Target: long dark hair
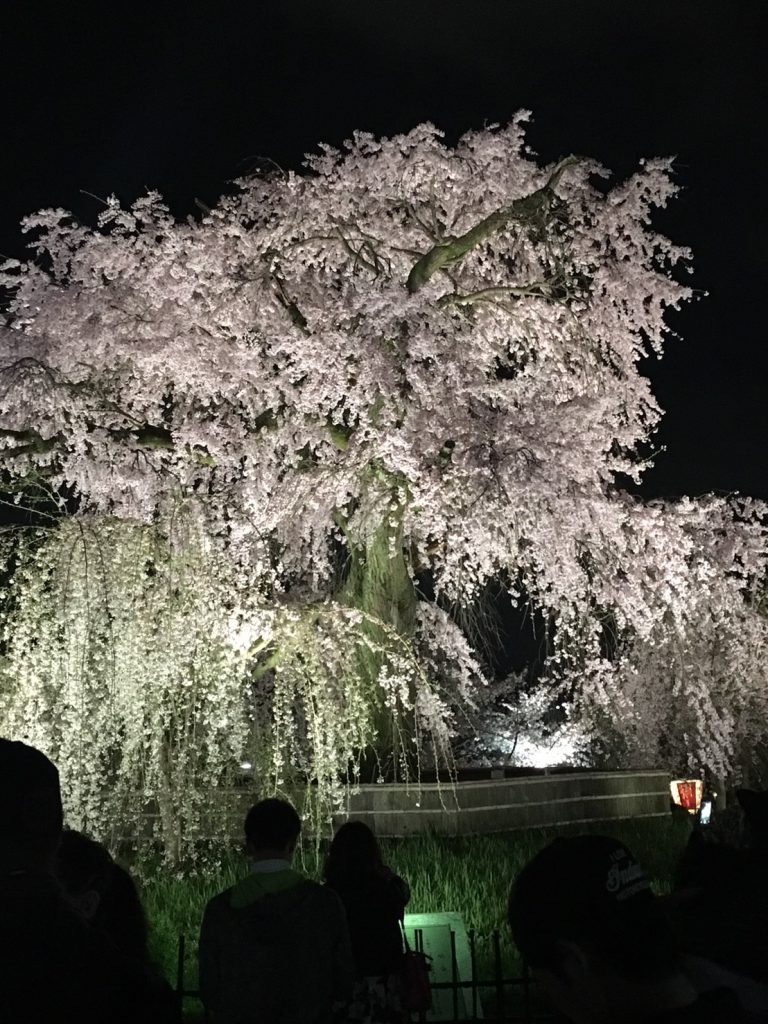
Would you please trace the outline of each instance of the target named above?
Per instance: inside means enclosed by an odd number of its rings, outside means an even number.
[[[96,916],[96,923],[108,933],[122,952],[144,962],[149,961],[148,942],[148,930],[145,912],[135,882],[129,873],[120,864],[113,864],[110,884],[102,900]]]
[[[333,889],[342,889],[371,878],[383,876],[386,872],[378,842],[375,835],[367,825],[359,821],[352,821],[344,824],[336,833],[331,843],[324,867],[323,876],[327,884]]]
[[[64,888],[72,897],[87,890],[98,892],[99,901],[91,922],[93,926],[106,932],[120,951],[142,961],[148,960],[147,941],[148,937],[146,917],[135,882],[128,872],[116,863],[103,845],[75,830],[66,830],[63,835],[58,858],[57,875]]]

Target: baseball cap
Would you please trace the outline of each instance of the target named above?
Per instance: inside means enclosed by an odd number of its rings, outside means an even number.
[[[674,961],[674,945],[670,929],[645,872],[630,850],[621,842],[606,836],[585,835],[557,838],[536,855],[519,874],[512,888],[509,903],[509,919],[515,941],[526,960],[533,966],[551,966],[557,959],[557,943],[567,940],[589,944],[618,969],[634,974],[656,972]]]

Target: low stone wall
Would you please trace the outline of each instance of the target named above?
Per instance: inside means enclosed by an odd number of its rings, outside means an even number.
[[[564,771],[507,774],[485,770],[485,778],[474,777],[465,781],[415,784],[362,784],[357,792],[350,793],[345,811],[334,818],[337,826],[348,820],[362,820],[369,824],[379,837],[403,837],[427,834],[452,835],[483,834],[593,822],[668,815],[670,811],[669,775],[661,771],[614,772]],[[204,834],[211,836],[227,834],[239,842],[246,812],[257,796],[246,784],[242,788],[217,790],[204,812]],[[158,807],[152,802],[143,804],[137,797],[136,806],[126,813],[126,819],[136,823],[136,832],[148,837],[159,824]],[[130,845],[137,839],[136,833],[120,840]]]
[[[483,834],[541,827],[554,827],[581,823],[666,815],[670,813],[669,774],[659,771],[634,772],[573,772],[461,782],[455,784],[423,784],[419,787],[394,784],[361,786],[359,792],[351,795],[345,813],[338,816],[339,823],[352,819],[365,821],[380,837],[400,837],[431,833],[446,835]]]

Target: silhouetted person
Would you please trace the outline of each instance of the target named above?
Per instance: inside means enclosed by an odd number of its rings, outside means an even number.
[[[400,924],[410,895],[407,884],[384,865],[379,845],[373,832],[362,822],[354,821],[342,825],[331,843],[324,869],[325,884],[338,893],[346,911],[355,965],[355,986],[347,1020],[383,1024],[402,1020],[399,979],[403,955],[403,942]]]
[[[155,1019],[147,1010],[145,985],[142,972],[89,925],[67,900],[54,876],[56,857],[62,834],[62,808],[57,768],[40,752],[26,744],[0,739],[0,951],[0,1021],[7,1024],[55,1021],[100,1024]]]
[[[540,852],[520,873],[510,893],[509,920],[517,947],[556,1008],[575,1024],[703,1024],[729,1024],[748,1020],[732,991],[723,987],[700,995],[684,970],[671,929],[643,871],[628,849],[613,839],[596,835],[557,839]]]
[[[347,1000],[352,987],[353,966],[344,909],[335,893],[297,873],[290,865],[300,835],[300,817],[288,802],[269,798],[253,805],[245,820],[246,848],[252,862],[251,875],[208,902],[202,923],[199,950],[199,973],[201,997],[212,1020],[219,1024],[323,1024],[333,1019],[333,1009]]]
[[[56,869],[58,879],[71,903],[92,926],[106,935],[120,952],[142,966],[155,1019],[169,1022],[180,1021],[180,1007],[174,992],[149,956],[147,921],[138,891],[130,874],[115,861],[103,845],[75,830],[65,830],[59,847]]]
[[[700,986],[726,981],[737,993],[743,1004],[768,1018],[768,850],[765,820],[768,804],[764,795],[741,790],[736,793],[746,820],[739,822],[736,806],[714,817],[710,825],[695,824],[674,875],[674,891],[664,901],[686,956],[686,966]]]
[[[110,884],[114,862],[110,853],[103,845],[75,830],[65,828],[58,848],[55,865],[56,876],[71,904],[90,922],[96,921],[103,911],[102,903]]]
[[[744,814],[745,830],[745,838],[747,847],[755,852],[763,853],[768,856],[768,792],[762,791],[756,791],[742,788],[735,791],[737,800]]]

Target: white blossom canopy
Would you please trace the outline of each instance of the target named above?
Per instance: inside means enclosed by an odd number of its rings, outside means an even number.
[[[416,559],[437,569],[442,588],[455,592],[499,570],[531,562],[530,549],[550,546],[549,525],[587,516],[578,509],[602,498],[618,473],[638,474],[638,446],[648,440],[660,414],[637,362],[649,350],[661,351],[665,310],[691,295],[670,273],[688,254],[649,227],[651,211],[675,194],[668,160],[646,161],[629,180],[608,189],[596,164],[573,157],[541,170],[525,151],[522,113],[507,128],[471,132],[449,149],[430,124],[381,142],[358,133],[342,152],[327,148],[307,161],[309,173],[249,178],[199,222],[176,222],[154,192],[125,210],[110,197],[95,232],[55,209],[28,218],[25,229],[38,231],[35,263],[4,266],[3,282],[14,290],[0,365],[0,455],[20,472],[45,471],[51,484],[75,485],[89,508],[149,520],[168,500],[169,491],[198,497],[208,519],[249,545],[269,537],[283,553],[283,566],[318,585],[328,575],[327,537],[342,526],[351,541],[363,540],[397,509]]]
[[[541,169],[524,144],[524,112],[506,128],[469,132],[451,149],[430,124],[388,140],[357,133],[341,152],[327,147],[307,160],[307,174],[273,172],[248,178],[199,220],[176,221],[155,192],[124,208],[110,197],[94,231],[61,210],[42,211],[24,224],[37,234],[32,262],[5,262],[0,277],[11,296],[0,340],[0,461],[21,487],[41,477],[54,494],[78,492],[80,512],[146,523],[166,522],[182,505],[208,539],[223,543],[242,578],[285,586],[297,601],[325,599],[348,639],[356,628],[337,574],[339,544],[368,571],[392,576],[391,605],[358,603],[414,645],[435,678],[453,661],[464,692],[478,674],[464,639],[437,608],[408,616],[394,604],[419,569],[430,568],[443,597],[468,601],[484,581],[501,573],[543,609],[555,628],[548,674],[576,694],[599,731],[608,720],[637,760],[704,763],[725,771],[757,743],[766,708],[766,627],[755,596],[765,568],[765,536],[760,507],[717,499],[646,506],[618,490],[621,474],[639,478],[660,411],[638,366],[643,356],[663,351],[666,313],[693,295],[673,277],[690,254],[652,229],[651,214],[675,194],[670,160],[648,160],[619,184],[594,162],[573,156]],[[372,679],[447,743],[446,706],[433,681],[412,666],[392,675],[391,661],[376,661]],[[322,763],[329,781],[349,752],[342,736]],[[285,686],[281,714],[290,718],[294,691]],[[305,656],[292,640],[293,672]],[[23,635],[37,635],[31,617]]]

